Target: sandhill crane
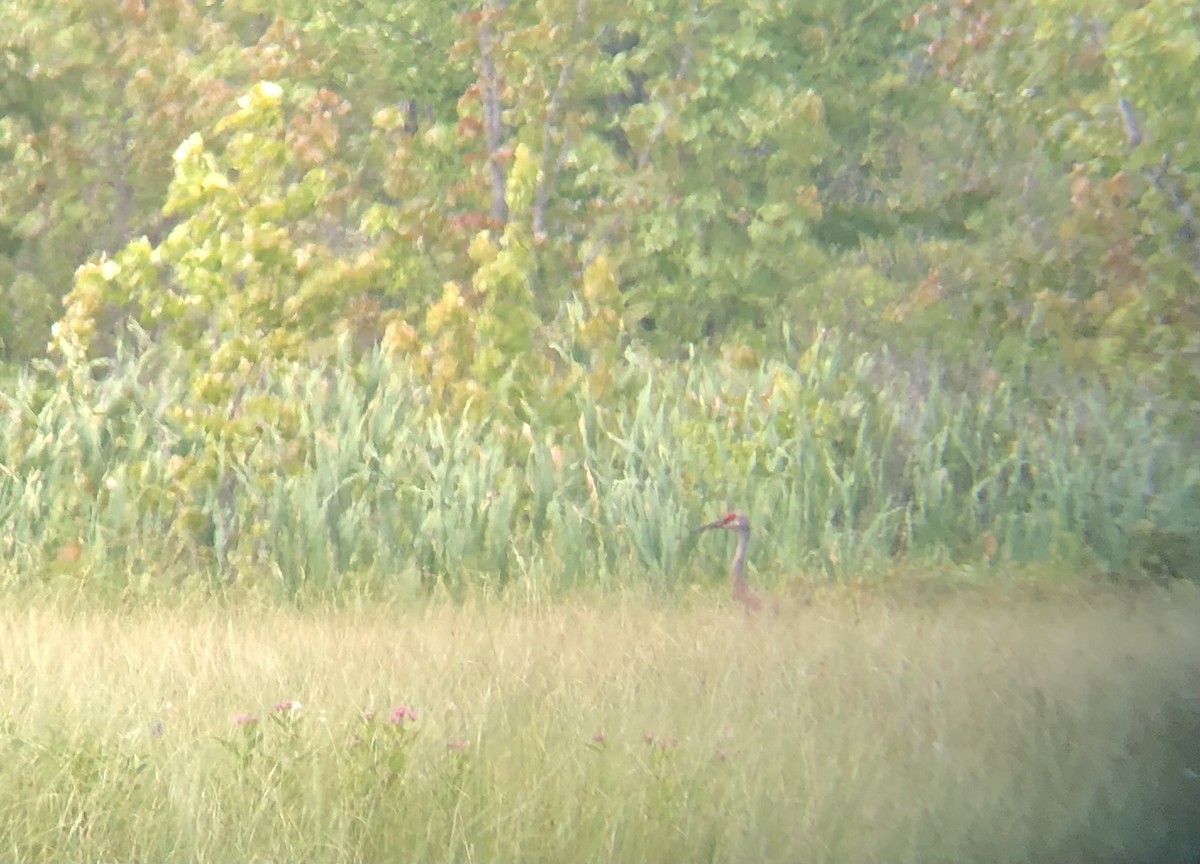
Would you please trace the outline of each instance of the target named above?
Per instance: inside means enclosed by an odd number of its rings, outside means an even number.
[[[747,611],[760,611],[763,606],[762,598],[749,586],[745,573],[745,561],[751,527],[749,519],[742,513],[730,511],[718,519],[694,529],[694,533],[715,529],[725,529],[733,531],[737,534],[737,544],[731,565],[730,576],[733,598],[744,606]]]

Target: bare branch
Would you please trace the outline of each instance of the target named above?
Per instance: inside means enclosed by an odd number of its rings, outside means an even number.
[[[1118,105],[1125,131],[1127,143],[1130,149],[1134,149],[1141,144],[1144,139],[1143,131],[1138,121],[1132,105],[1124,96],[1119,99]]]
[[[557,82],[548,103],[542,139],[542,161],[540,175],[535,195],[532,230],[535,238],[544,237],[546,232],[545,217],[551,190],[558,172],[565,162],[568,146],[565,134],[556,157],[551,161],[550,154],[553,126],[561,110],[562,95],[569,80],[573,64],[572,59],[564,60]],[[583,25],[586,15],[586,0],[579,0],[573,25],[572,38]]]
[[[489,0],[485,4],[479,32],[482,85],[482,105],[486,147],[489,155],[488,163],[491,175],[491,197],[490,216],[500,224],[507,220],[507,206],[505,198],[506,179],[504,168],[498,159],[493,158],[500,149],[504,133],[498,76],[493,52],[494,48],[491,18],[495,10],[505,8],[507,0]]]
[[[567,142],[565,134],[557,156],[552,163],[550,156],[553,124],[561,107],[560,100],[561,94],[569,79],[571,66],[565,62],[548,105],[542,139],[542,164],[535,196],[533,220],[532,228],[535,238],[545,235],[545,213],[554,179],[566,156]]]

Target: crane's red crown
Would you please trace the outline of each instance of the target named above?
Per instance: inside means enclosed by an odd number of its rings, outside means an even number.
[[[729,511],[724,515],[713,521],[693,529],[694,532],[700,532],[715,529],[729,529],[739,531],[749,531],[749,521],[745,516],[738,512],[734,511]]]

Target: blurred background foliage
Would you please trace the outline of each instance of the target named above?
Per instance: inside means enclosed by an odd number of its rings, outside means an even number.
[[[182,570],[274,573],[282,585],[335,584],[347,573],[407,573],[415,582],[666,578],[688,549],[685,526],[730,502],[770,527],[757,567],[837,575],[894,557],[1061,560],[1118,573],[1194,577],[1200,522],[1200,214],[1200,11],[1178,0],[930,3],[631,0],[449,3],[78,0],[20,0],[0,24],[0,355],[4,363],[0,556],[27,569],[54,559],[176,562]]]

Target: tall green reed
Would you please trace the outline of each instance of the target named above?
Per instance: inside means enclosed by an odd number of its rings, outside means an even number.
[[[438,585],[452,592],[519,584],[532,591],[618,583],[660,589],[695,579],[717,578],[727,548],[715,541],[696,544],[688,528],[730,506],[746,510],[757,528],[751,559],[757,578],[769,582],[798,573],[837,579],[901,555],[914,559],[1057,561],[1076,568],[1095,564],[1121,575],[1184,575],[1200,532],[1200,469],[1185,439],[1133,397],[1091,386],[1030,399],[999,383],[975,393],[950,392],[937,372],[905,370],[887,356],[856,354],[843,345],[820,343],[789,359],[742,371],[711,359],[668,364],[629,353],[613,394],[597,399],[584,387],[546,401],[543,422],[535,404],[519,426],[502,410],[438,411],[421,380],[386,356],[266,369],[239,404],[249,433],[218,438],[181,426],[172,412],[190,393],[164,350],[123,353],[90,376],[58,380],[23,374],[0,397],[6,420],[0,432],[0,550],[9,582],[28,580],[72,549],[99,573],[109,564],[215,578],[273,580],[281,593],[338,592],[349,584],[422,590]],[[211,469],[182,483],[179,462],[204,455]],[[256,405],[287,405],[287,418]]]

